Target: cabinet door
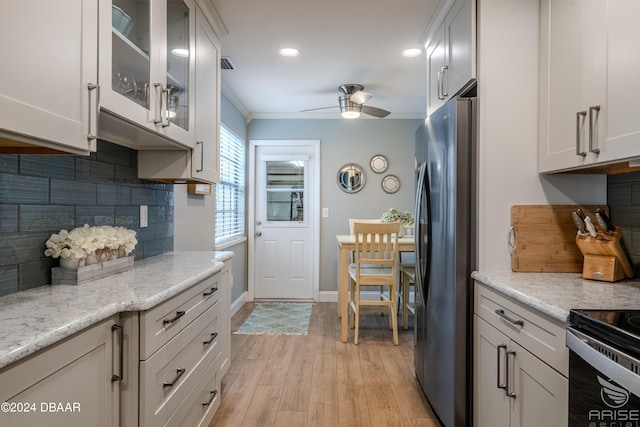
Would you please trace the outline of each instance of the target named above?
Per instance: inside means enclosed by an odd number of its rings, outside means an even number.
[[[164,84],[163,76],[156,71],[152,66],[159,52],[153,41],[159,37],[157,28],[152,25],[152,12],[159,16],[157,1],[153,1],[153,10],[151,0],[114,0],[100,2],[100,71],[101,107],[140,126],[154,131],[160,120],[159,104],[162,87],[155,86],[154,83]]]
[[[444,22],[439,28],[426,48],[427,78],[427,115],[431,114],[440,106],[444,104],[446,97],[446,91],[442,84],[444,84],[443,75],[446,71],[446,61],[445,57],[446,51],[445,41]]]
[[[193,111],[195,64],[195,39],[194,35],[195,23],[195,2],[191,0],[166,0],[164,17],[159,24],[166,29],[166,35],[158,41],[161,47],[157,66],[159,67],[158,72],[163,74],[163,80],[165,84],[162,100],[163,104],[162,108],[163,122],[159,129],[164,135],[194,149],[195,143],[194,115]]]
[[[476,75],[475,46],[475,36],[476,30],[475,21],[475,1],[467,0],[460,0],[455,4],[445,20],[445,35],[447,50],[447,58],[448,70],[445,70],[443,83],[447,93],[453,95],[460,91]]]
[[[195,144],[192,108],[194,71],[193,53],[194,49],[193,31],[195,19],[193,12],[194,0],[113,0],[100,2],[100,63],[101,110],[109,113],[102,120],[101,133],[105,139],[138,149],[161,149],[173,145],[163,138],[149,138],[148,134],[136,133],[136,127],[161,135],[186,147],[193,148]],[[122,120],[135,125],[123,127]]]
[[[636,81],[640,71],[640,52],[634,40],[640,40],[640,27],[637,22],[637,18],[640,14],[640,2],[633,0],[616,0],[608,3],[608,50],[607,57],[608,63],[607,84],[606,127],[606,140],[602,149],[603,160],[617,160],[640,156],[640,102],[640,87]]]
[[[195,158],[192,164],[192,177],[208,182],[219,182],[219,148],[220,132],[219,128],[220,118],[220,52],[218,38],[200,8],[196,6],[196,32],[195,36],[196,48],[195,56],[196,82],[195,108],[196,120],[196,147],[194,151]]]
[[[512,404],[511,426],[515,427],[522,426],[555,426],[559,427],[566,426],[568,422],[568,380],[516,343],[512,342],[511,349],[515,352],[508,358],[508,363],[513,363],[513,389],[515,393]]]
[[[0,425],[18,427],[22,426],[81,427],[91,426],[104,427],[119,425],[119,382],[112,382],[112,375],[119,373],[118,361],[119,347],[118,331],[112,331],[112,326],[116,324],[117,315],[92,327],[41,351],[0,371],[0,402],[9,402],[9,409],[15,404],[16,412],[0,412]]]
[[[592,163],[598,160],[598,155],[589,149],[589,111],[593,122],[600,120],[598,112],[590,108],[602,105],[605,100],[606,56],[606,0],[543,0],[541,12],[541,74],[539,171],[543,172],[574,168]],[[601,134],[593,135],[592,142],[602,141],[603,126],[594,126]]]
[[[488,426],[508,426],[510,418],[510,399],[506,394],[506,352],[510,339],[478,316],[474,314],[474,387],[473,398],[474,406],[473,413],[474,425],[479,427]]]
[[[61,2],[24,0],[20,1],[3,1],[0,5],[0,52],[2,56],[2,69],[0,81],[0,136],[83,155],[96,150],[95,139],[88,138],[90,134],[95,135],[97,131],[97,89],[89,90],[89,84],[96,85],[98,76],[96,59],[98,54],[97,33],[98,8],[97,0],[72,0]]]

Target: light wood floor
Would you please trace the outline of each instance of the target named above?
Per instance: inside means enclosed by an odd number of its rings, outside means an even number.
[[[313,307],[308,336],[270,335],[242,335],[234,334],[253,310],[256,304],[246,303],[232,319],[232,361],[229,372],[223,379],[221,404],[210,426],[250,427],[255,426],[296,427],[373,426],[440,427],[416,380],[413,365],[413,332],[399,329],[399,346],[393,345],[387,317],[374,313],[363,314],[361,318],[360,343],[356,346],[352,343],[353,329],[347,343],[340,342],[340,320],[337,316],[337,303],[316,303]]]

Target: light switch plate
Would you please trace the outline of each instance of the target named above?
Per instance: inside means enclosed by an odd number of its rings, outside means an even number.
[[[148,227],[148,209],[147,205],[140,205],[140,227],[143,228]]]
[[[322,211],[322,217],[329,217],[329,208],[323,208]]]

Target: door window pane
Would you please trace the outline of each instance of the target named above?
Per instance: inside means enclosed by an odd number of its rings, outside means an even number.
[[[301,161],[266,161],[267,185],[267,221],[292,221],[299,222],[304,221],[305,162]]]

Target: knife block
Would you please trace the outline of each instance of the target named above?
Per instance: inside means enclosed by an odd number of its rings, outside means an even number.
[[[584,256],[583,273],[583,278],[588,279],[612,282],[634,277],[634,270],[623,239],[622,232],[618,226],[612,235],[607,235],[600,231],[596,237],[590,236],[582,236],[576,235],[576,243],[580,250]]]

